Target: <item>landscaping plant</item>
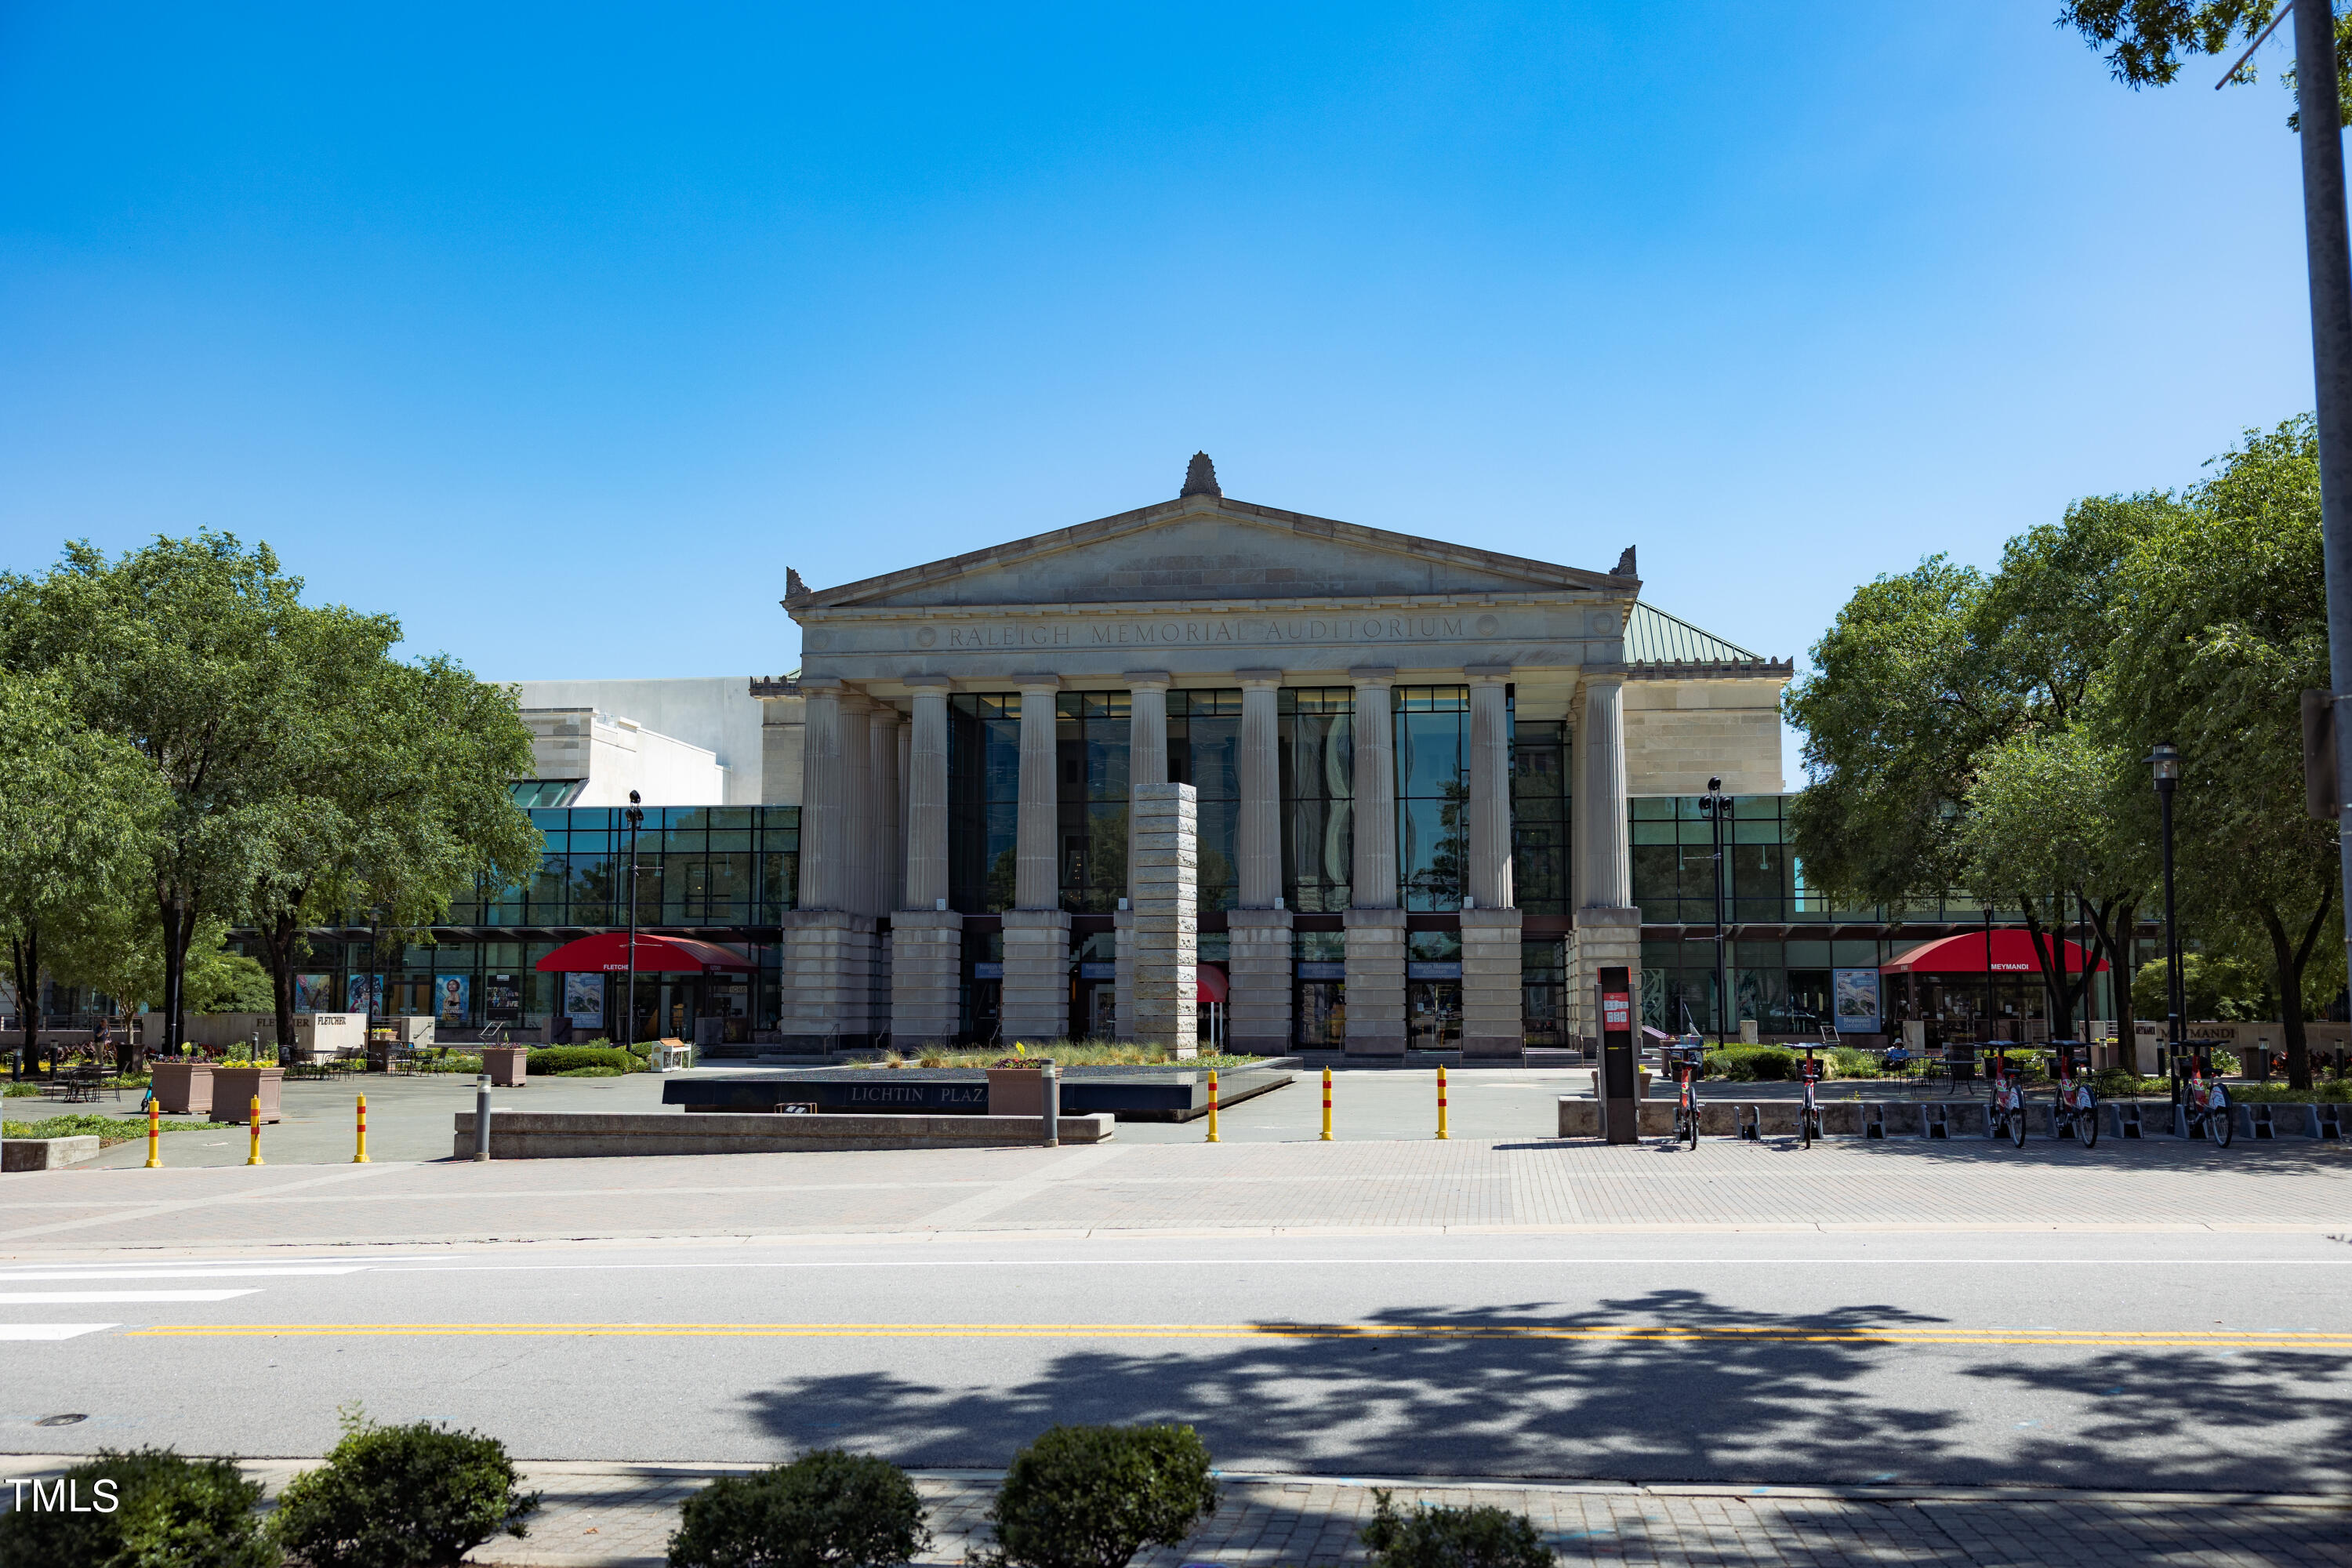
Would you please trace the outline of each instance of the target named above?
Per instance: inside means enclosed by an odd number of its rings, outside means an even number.
[[[58,1568],[277,1568],[280,1555],[262,1532],[257,1508],[263,1495],[261,1484],[246,1480],[233,1460],[187,1458],[166,1448],[123,1452],[102,1448],[97,1458],[68,1469],[58,1482],[29,1482],[28,1486],[58,1486],[64,1496],[53,1506],[18,1506],[0,1516],[0,1563]],[[111,1511],[99,1511],[110,1498]]]
[[[826,1448],[752,1476],[721,1478],[683,1503],[680,1526],[668,1540],[667,1568],[896,1568],[932,1544],[924,1509],[907,1474],[886,1459]]]
[[[303,1474],[288,1486],[269,1530],[290,1561],[306,1568],[456,1568],[470,1551],[501,1533],[524,1537],[523,1520],[540,1507],[540,1494],[517,1491],[515,1468],[498,1440],[424,1422],[397,1426],[372,1424],[355,1405],[342,1411],[343,1436],[320,1469]]]
[[[646,1058],[632,1054],[629,1050],[618,1047],[556,1046],[531,1048],[525,1057],[529,1076],[551,1076],[590,1069],[602,1069],[615,1076],[636,1070]]]
[[[1129,1426],[1055,1426],[1017,1453],[987,1517],[994,1530],[996,1547],[973,1554],[980,1568],[1123,1568],[1145,1545],[1176,1546],[1217,1506],[1208,1447],[1190,1426],[1151,1425]]]
[[[1554,1557],[1527,1516],[1486,1504],[1468,1507],[1417,1505],[1410,1515],[1397,1512],[1389,1490],[1375,1490],[1376,1515],[1360,1534],[1377,1568],[1550,1568]]]

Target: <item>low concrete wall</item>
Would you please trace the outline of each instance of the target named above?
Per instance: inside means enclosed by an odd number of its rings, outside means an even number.
[[[1038,1117],[869,1114],[493,1112],[490,1150],[494,1159],[732,1153],[857,1150],[1026,1146],[1042,1142],[1042,1122]],[[1058,1135],[1065,1145],[1109,1142],[1116,1134],[1112,1115],[1060,1116]],[[469,1110],[456,1113],[452,1157],[470,1160],[475,1149],[475,1114]]]
[[[26,1172],[57,1169],[97,1156],[100,1152],[100,1141],[95,1134],[41,1140],[9,1138],[0,1149],[0,1172]]]

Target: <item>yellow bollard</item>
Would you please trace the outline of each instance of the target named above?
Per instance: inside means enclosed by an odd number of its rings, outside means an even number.
[[[251,1098],[249,1108],[249,1120],[250,1140],[248,1159],[246,1163],[249,1167],[266,1164],[261,1153],[261,1122],[259,1100],[257,1094]]]
[[[145,1168],[162,1168],[163,1163],[160,1157],[160,1103],[151,1096],[148,1104],[148,1155]]]
[[[367,1110],[365,1098],[362,1094],[357,1097],[357,1148],[352,1163],[370,1163],[367,1152]]]
[[[1436,1070],[1437,1096],[1437,1140],[1448,1140],[1447,1111],[1446,1070],[1442,1064]]]
[[[1220,1142],[1218,1101],[1218,1078],[1216,1070],[1213,1068],[1208,1072],[1208,1128],[1205,1141],[1211,1142]]]
[[[1320,1141],[1332,1141],[1332,1071],[1327,1066],[1322,1072],[1322,1126]]]

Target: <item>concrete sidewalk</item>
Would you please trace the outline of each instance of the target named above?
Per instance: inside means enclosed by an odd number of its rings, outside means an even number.
[[[1182,1547],[1139,1554],[1139,1568],[1211,1564],[1244,1568],[1311,1568],[1366,1562],[1358,1533],[1374,1512],[1376,1488],[1390,1487],[1399,1504],[1487,1504],[1527,1514],[1564,1564],[1644,1562],[1682,1564],[2039,1564],[2055,1563],[2343,1564],[2352,1562],[2352,1498],[1933,1488],[1798,1489],[1496,1481],[1435,1484],[1403,1479],[1224,1475],[1218,1511]],[[748,1473],[753,1467],[535,1463],[524,1467],[524,1485],[545,1494],[528,1537],[485,1544],[467,1560],[482,1568],[660,1568],[682,1501],[718,1475]],[[918,1472],[936,1542],[919,1563],[954,1565],[989,1539],[984,1516],[1002,1475],[993,1471]],[[269,1460],[246,1464],[273,1500],[289,1479],[317,1461]],[[53,1475],[72,1460],[30,1457],[0,1460],[10,1476]]]
[[[490,1163],[58,1171],[0,1176],[0,1257],[29,1258],[58,1251],[683,1237],[918,1237],[967,1233],[1048,1235],[1745,1228],[2311,1228],[2352,1224],[2352,1148],[2301,1141],[2215,1148],[2185,1141],[2104,1142],[2095,1151],[2041,1140],[2016,1150],[2000,1142],[1837,1141],[1802,1151],[1788,1141],[1609,1146],[1584,1140],[1114,1144],[1085,1148],[851,1152]]]

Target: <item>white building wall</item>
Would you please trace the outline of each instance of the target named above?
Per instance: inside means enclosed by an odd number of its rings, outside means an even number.
[[[708,752],[725,777],[725,798],[663,802],[659,804],[756,805],[763,803],[763,704],[751,695],[745,676],[662,679],[561,679],[516,682],[523,709],[587,709],[632,721],[645,731]],[[583,805],[610,803],[583,799]]]

